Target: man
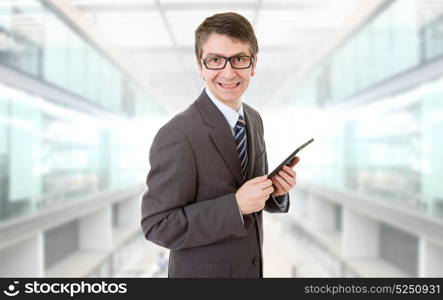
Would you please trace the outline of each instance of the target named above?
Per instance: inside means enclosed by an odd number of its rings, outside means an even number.
[[[288,192],[296,183],[296,174],[292,167],[299,161],[298,157],[271,179],[266,179],[268,170],[262,120],[256,111],[240,100],[248,86],[250,77],[254,75],[257,62],[258,45],[252,26],[245,18],[235,13],[223,13],[208,17],[195,31],[195,49],[199,73],[207,85],[196,101],[161,128],[154,139],[150,152],[151,169],[147,178],[148,191],[142,197],[142,227],[145,237],[152,242],[170,249],[169,268],[169,277],[262,277],[262,245],[263,241],[262,210],[284,213],[290,208]]]

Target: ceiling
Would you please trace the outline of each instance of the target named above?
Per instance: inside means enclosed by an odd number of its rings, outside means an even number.
[[[171,0],[69,0],[119,51],[127,59],[142,73],[148,84],[156,89],[156,93],[175,111],[183,110],[199,95],[204,83],[197,75],[194,53],[194,31],[205,18],[215,13],[233,11],[241,14],[250,20],[254,27],[259,43],[257,74],[251,81],[250,87],[244,101],[254,106],[268,107],[284,93],[275,93],[282,87],[288,87],[286,81],[300,70],[306,62],[310,61],[312,55],[327,44],[356,12],[364,0],[280,0],[276,1],[266,0],[222,0],[218,1],[196,0],[189,1]]]

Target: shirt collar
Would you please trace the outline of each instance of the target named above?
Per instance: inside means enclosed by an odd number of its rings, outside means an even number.
[[[244,115],[243,106],[241,102],[239,110],[237,111],[235,110],[229,106],[223,103],[214,96],[206,86],[205,85],[205,90],[207,94],[210,99],[222,113],[226,119],[229,124],[231,128],[234,128],[237,122],[240,115],[244,118]]]

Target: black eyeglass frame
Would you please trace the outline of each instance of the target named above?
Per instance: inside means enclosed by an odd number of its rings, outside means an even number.
[[[212,56],[201,59],[201,62],[207,69],[212,70],[221,70],[225,68],[227,64],[228,60],[233,69],[246,69],[250,68],[253,64],[255,59],[254,56],[242,55],[237,55],[235,56],[228,57],[222,56]],[[246,57],[250,58],[250,62],[249,66],[240,68],[236,67],[233,66],[231,60],[231,59],[235,58],[239,58],[240,57]],[[224,63],[223,67],[215,68],[209,68],[206,64],[206,59],[210,59],[208,58],[223,58],[225,61],[225,65]]]

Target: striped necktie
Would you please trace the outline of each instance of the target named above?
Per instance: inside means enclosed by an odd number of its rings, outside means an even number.
[[[242,173],[245,179],[246,179],[246,175],[248,159],[247,152],[247,142],[246,135],[245,122],[244,117],[240,115],[238,120],[234,128],[234,137],[240,159],[242,171]]]

